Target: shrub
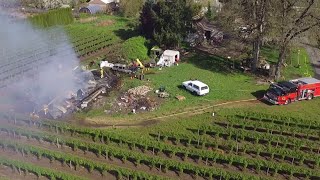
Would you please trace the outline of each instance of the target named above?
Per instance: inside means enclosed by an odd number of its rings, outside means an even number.
[[[128,60],[133,60],[137,59],[144,60],[148,59],[148,48],[147,46],[148,42],[144,37],[138,36],[139,37],[134,37],[129,39],[124,42],[122,46],[121,53],[124,58]]]

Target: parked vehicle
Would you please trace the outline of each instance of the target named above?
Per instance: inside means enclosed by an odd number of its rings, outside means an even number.
[[[313,78],[301,78],[293,80],[276,83],[271,84],[269,89],[267,91],[264,96],[264,98],[272,104],[285,105],[289,104],[294,101],[305,100],[310,100],[314,98],[315,97],[320,96],[320,80]]]
[[[186,81],[182,83],[182,86],[186,89],[193,93],[193,94],[198,95],[200,96],[205,95],[209,93],[209,86],[205,84],[200,81],[196,80],[192,81]]]
[[[134,69],[132,69],[129,67],[123,64],[115,64],[110,68],[113,70],[122,72],[131,74],[132,73],[134,72]]]

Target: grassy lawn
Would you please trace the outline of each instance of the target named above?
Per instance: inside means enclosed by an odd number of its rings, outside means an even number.
[[[161,86],[165,87],[170,96],[156,111],[139,114],[139,118],[154,116],[159,116],[174,112],[178,112],[190,107],[209,104],[213,104],[226,101],[238,100],[256,98],[256,92],[267,89],[269,85],[259,85],[254,77],[231,69],[232,64],[220,57],[201,54],[193,54],[192,56],[184,59],[182,58],[183,62],[176,66],[165,68],[161,70],[157,68],[150,70],[154,73],[147,74],[145,78],[150,81],[142,81],[135,79],[126,78],[123,80],[124,84],[122,91],[144,84],[152,87],[153,91],[149,94],[155,96],[154,91]],[[92,30],[98,29],[103,31],[109,36],[113,38],[116,46],[115,51],[125,53],[123,46],[124,42],[128,40],[128,44],[132,44],[130,38],[137,37],[137,32],[133,31],[131,19],[114,16],[98,15],[94,20],[86,22],[81,22],[79,20],[72,24],[67,26],[72,28]],[[313,74],[306,51],[302,48],[296,48],[291,51],[290,57],[287,61],[288,66],[284,69],[283,73],[286,79],[308,76]],[[197,79],[209,85],[210,89],[210,93],[202,97],[193,95],[189,92],[178,87],[182,84],[182,82],[191,79]],[[110,104],[105,107],[78,114],[82,117],[87,117],[91,118],[98,117],[101,119],[110,118],[115,120],[120,119],[136,119],[138,115],[117,114],[110,117],[106,116],[103,111],[108,108]],[[262,54],[270,62],[275,63],[277,60],[278,52],[275,48],[265,47],[262,50]],[[186,97],[186,101],[178,101],[174,96],[181,95]],[[101,60],[106,56],[102,56],[90,58],[90,60]],[[109,98],[115,98],[119,92],[117,92]],[[104,26],[99,26],[104,22],[109,22]],[[89,18],[91,16],[85,16],[81,19]],[[296,67],[299,60],[300,68]],[[131,49],[132,53],[136,52]],[[143,53],[146,53],[145,48]]]
[[[168,67],[161,70],[157,68],[152,70],[154,73],[146,75],[145,79],[149,79],[149,81],[142,81],[135,79],[132,80],[127,77],[124,81],[124,85],[123,90],[124,90],[144,84],[150,86],[155,89],[149,94],[155,95],[154,91],[161,86],[164,86],[170,95],[160,107],[156,111],[139,114],[139,119],[141,117],[160,116],[169,113],[181,111],[187,108],[204,105],[227,101],[255,98],[255,92],[267,89],[268,85],[257,85],[255,78],[244,74],[240,72],[234,72],[230,71],[229,66],[225,64],[225,60],[221,58],[213,56],[203,56],[195,54],[194,56],[185,60],[177,66]],[[197,79],[209,85],[210,89],[210,93],[205,96],[194,96],[189,92],[179,87],[183,82],[190,79]],[[111,117],[115,119],[133,119],[137,117],[136,115],[132,115],[116,114],[118,115]],[[87,117],[92,118],[103,114],[101,109],[82,115]],[[178,101],[175,97],[177,95],[181,95],[186,97],[186,100],[182,101]]]
[[[285,79],[292,79],[296,78],[303,77],[313,76],[314,74],[307,51],[303,48],[299,47],[296,47],[291,50],[290,55],[286,61],[287,67],[284,68],[283,73]],[[262,56],[266,57],[267,61],[271,63],[276,63],[278,59],[278,53],[279,53],[277,49],[269,47],[263,47],[261,50]],[[300,67],[298,66],[300,63]]]

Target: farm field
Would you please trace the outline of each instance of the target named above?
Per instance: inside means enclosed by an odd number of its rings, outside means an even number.
[[[131,178],[144,179],[259,179],[316,179],[320,178],[319,169],[320,158],[319,154],[320,142],[319,137],[320,123],[316,118],[317,114],[303,119],[295,113],[291,115],[275,114],[265,111],[257,110],[249,111],[243,108],[217,110],[217,116],[213,118],[210,112],[182,119],[174,118],[154,126],[128,129],[96,129],[74,126],[66,123],[47,120],[33,122],[18,116],[14,117],[6,116],[7,121],[2,121],[0,127],[0,144],[2,148],[1,159],[2,164],[13,168],[15,173],[22,174],[32,173],[41,177],[52,177],[67,176],[72,179],[76,176],[89,179],[127,179]],[[312,104],[317,107],[320,101],[315,99]],[[27,164],[17,164],[16,161],[22,161]],[[13,157],[9,161],[4,157]],[[60,171],[49,171],[45,168]]]
[[[182,62],[177,66],[160,69],[152,69],[145,75],[146,82],[124,76],[122,89],[108,96],[114,98],[131,88],[141,85],[146,85],[153,88],[149,95],[155,97],[154,91],[163,85],[171,97],[162,101],[160,108],[154,111],[137,114],[122,114],[108,115],[104,114],[105,106],[76,114],[79,119],[65,120],[48,120],[44,119],[32,120],[29,116],[0,111],[0,179],[95,179],[181,179],[186,180],[233,179],[257,179],[294,180],[307,179],[316,180],[320,179],[320,125],[319,116],[320,99],[293,103],[287,106],[272,106],[260,100],[262,93],[268,88],[269,84],[253,76],[231,68],[232,62],[220,57],[200,54],[194,52],[182,58]],[[124,42],[129,39],[137,37],[137,32],[133,31],[129,19],[112,16],[100,16],[96,17],[82,16],[79,20],[64,27],[72,46],[84,66],[92,60],[99,61],[106,58],[114,61],[126,52]],[[310,61],[302,48],[300,55],[293,51],[292,62],[284,74],[286,79],[309,75],[311,70],[310,63],[304,63],[301,68],[294,68],[297,58]],[[195,96],[180,87],[181,83],[190,79],[197,79],[209,85],[211,93],[202,97]],[[128,123],[144,123],[131,127],[113,125],[109,127],[100,126],[99,122],[123,122]],[[264,48],[264,53],[272,60],[276,59],[275,52]],[[181,94],[187,100],[179,101],[174,97]],[[91,121],[91,126],[84,126],[83,119]],[[231,103],[235,101],[252,99],[248,102]],[[144,44],[144,39],[137,38],[140,43]],[[223,106],[214,105],[231,102]],[[176,113],[185,115],[169,116]],[[148,55],[144,50],[141,54]],[[161,120],[161,116],[167,116]]]

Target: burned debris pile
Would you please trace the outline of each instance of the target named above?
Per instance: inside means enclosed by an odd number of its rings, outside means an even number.
[[[95,72],[98,70],[84,70],[77,67],[73,72],[77,89],[73,89],[67,92],[57,92],[55,97],[41,97],[41,102],[39,97],[35,96],[34,89],[40,88],[42,87],[35,87],[27,89],[24,94],[18,93],[21,91],[13,91],[14,87],[9,88],[5,91],[7,91],[7,95],[11,101],[9,102],[15,113],[24,114],[28,114],[32,117],[55,119],[62,118],[74,112],[79,111],[85,110],[91,108],[94,104],[96,100],[102,96],[107,95],[117,83],[118,79],[116,76],[106,74],[102,79],[99,74],[100,73]],[[57,83],[56,86],[60,86]],[[46,101],[42,100],[46,98]]]
[[[122,94],[116,101],[112,107],[112,109],[104,112],[109,113],[116,113],[123,112],[127,113],[130,112],[135,113],[145,111],[152,111],[156,109],[159,104],[158,103],[155,98],[151,97],[147,95],[153,89],[147,86],[139,86],[134,88],[133,88]]]

